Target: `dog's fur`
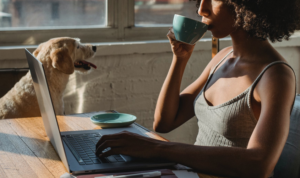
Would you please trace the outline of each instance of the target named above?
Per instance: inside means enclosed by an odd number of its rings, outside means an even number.
[[[93,56],[96,50],[96,48],[91,45],[80,44],[79,39],[64,37],[62,38],[54,38],[44,43],[40,44],[33,54],[43,64],[55,111],[57,115],[64,115],[63,93],[66,87],[69,77],[75,70],[83,73],[88,71],[90,69],[78,68],[73,65],[79,61],[83,61]],[[0,119],[9,118],[32,117],[36,117],[41,115],[40,112],[30,72],[28,72],[7,94],[0,99]]]

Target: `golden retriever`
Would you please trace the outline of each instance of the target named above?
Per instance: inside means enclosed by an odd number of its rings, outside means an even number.
[[[69,77],[74,71],[78,71],[84,73],[88,71],[92,68],[96,68],[96,66],[86,60],[94,56],[97,48],[94,46],[87,44],[81,44],[79,39],[75,38],[64,37],[60,38],[54,38],[39,45],[37,49],[32,54],[43,64],[49,87],[55,111],[57,115],[63,115],[64,113],[63,93],[66,87]],[[24,77],[20,79],[8,93],[0,99],[0,119],[9,118],[32,117],[41,116],[35,93],[33,83],[30,72],[28,72]]]

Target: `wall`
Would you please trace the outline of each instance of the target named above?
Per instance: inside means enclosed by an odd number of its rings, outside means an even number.
[[[66,114],[89,112],[103,110],[114,109],[120,112],[129,113],[137,116],[137,122],[147,128],[152,129],[154,111],[158,94],[166,76],[171,63],[172,55],[170,45],[166,39],[161,41],[136,42],[126,43],[98,43],[97,55],[90,61],[96,64],[98,68],[90,73],[84,75],[76,73],[71,76],[64,96]],[[211,43],[210,39],[202,39],[196,46],[193,54],[186,68],[183,79],[181,89],[185,88],[199,76],[211,57]],[[299,70],[300,48],[300,37],[293,37],[290,41],[274,44],[279,53],[283,55],[294,68],[298,79],[300,76]],[[4,47],[0,47],[0,68],[16,67],[17,68],[27,67],[23,47],[16,48]],[[192,119],[177,129],[167,134],[161,134],[166,138],[173,141],[193,144],[197,133],[197,127],[196,118]],[[230,39],[222,39],[221,44],[221,48],[231,45]],[[32,52],[36,46],[27,46]],[[298,92],[300,86],[298,81]]]
[[[138,119],[137,122],[146,127],[152,129],[153,117],[157,98],[161,87],[167,74],[172,58],[172,53],[170,52],[143,54],[131,54],[102,56],[98,56],[91,61],[97,65],[98,69],[87,75],[76,74],[71,77],[65,95],[65,109],[66,113],[78,112],[78,113],[112,109],[119,111],[136,115]],[[211,55],[210,51],[196,51],[189,62],[185,72],[182,84],[183,88],[195,80],[199,75],[208,62]],[[185,140],[189,143],[193,143],[194,137],[197,130],[194,119],[186,125],[172,134],[168,134],[168,138],[176,141]]]

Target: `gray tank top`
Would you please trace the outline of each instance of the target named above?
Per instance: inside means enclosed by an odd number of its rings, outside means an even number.
[[[198,120],[199,131],[196,140],[195,145],[210,146],[218,146],[237,147],[241,147],[246,148],[251,135],[257,123],[257,121],[251,108],[250,101],[251,94],[254,88],[261,77],[267,69],[273,65],[278,64],[285,64],[291,68],[294,71],[287,63],[279,61],[274,62],[265,67],[263,71],[259,75],[250,87],[248,87],[245,91],[234,98],[222,104],[215,106],[210,106],[207,102],[204,97],[203,91],[205,91],[207,84],[210,80],[216,69],[226,58],[232,51],[230,51],[214,68],[211,72],[205,85],[196,98],[194,102],[194,106],[195,114]]]

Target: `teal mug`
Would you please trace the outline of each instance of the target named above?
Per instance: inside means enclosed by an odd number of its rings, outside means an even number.
[[[187,17],[181,16],[182,15],[175,14],[173,20],[173,30],[176,40],[181,42],[193,45],[194,44],[203,37],[206,31],[207,31],[208,25],[205,24],[199,21],[194,20]]]

